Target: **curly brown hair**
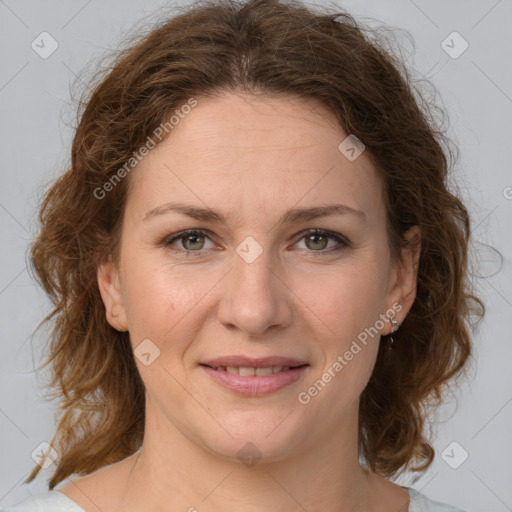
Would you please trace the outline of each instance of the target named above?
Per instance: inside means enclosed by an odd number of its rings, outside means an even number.
[[[36,278],[52,301],[53,309],[40,325],[51,322],[50,355],[42,366],[52,365],[48,396],[59,399],[61,416],[51,444],[61,455],[49,484],[49,490],[72,474],[86,474],[130,456],[140,448],[144,433],[145,389],[136,366],[128,332],[118,332],[107,322],[97,280],[98,265],[110,256],[117,260],[121,222],[130,182],[129,176],[115,182],[103,200],[97,195],[163,122],[191,98],[207,97],[226,91],[316,99],[329,108],[345,131],[360,138],[385,187],[389,243],[393,254],[399,257],[407,228],[418,225],[422,236],[415,302],[395,338],[391,357],[385,357],[385,344],[381,344],[373,373],[360,398],[359,450],[369,469],[387,478],[405,470],[426,471],[435,455],[425,431],[428,407],[438,406],[449,383],[464,374],[472,354],[470,316],[483,317],[485,307],[472,290],[468,270],[469,215],[463,204],[449,189],[448,179],[454,153],[452,144],[435,119],[439,108],[425,97],[404,64],[378,30],[366,27],[345,12],[314,11],[298,1],[252,0],[240,4],[233,0],[205,0],[162,22],[114,57],[115,61],[82,102],[74,137],[69,170],[56,180],[43,199],[40,211],[41,232],[31,247],[31,263]],[[37,464],[26,481],[33,481],[41,468]]]

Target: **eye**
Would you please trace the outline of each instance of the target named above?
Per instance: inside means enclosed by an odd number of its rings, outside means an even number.
[[[165,240],[163,244],[166,247],[173,248],[171,247],[177,240],[180,244],[182,249],[175,249],[179,252],[198,252],[205,248],[205,239],[209,239],[206,232],[201,230],[186,230],[188,231],[183,231]]]
[[[348,240],[344,237],[338,234],[323,230],[317,229],[313,229],[302,233],[301,233],[299,241],[305,240],[305,247],[313,252],[331,252],[340,250],[348,246],[349,244]],[[333,240],[338,244],[333,246],[328,247],[328,243],[329,239]],[[324,250],[328,248],[330,250]]]

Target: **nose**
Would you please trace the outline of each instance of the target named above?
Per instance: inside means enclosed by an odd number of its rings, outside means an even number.
[[[220,322],[227,328],[231,330],[238,329],[247,335],[253,337],[261,337],[272,328],[276,330],[289,326],[291,322],[293,309],[291,305],[293,294],[284,281],[284,277],[279,270],[279,265],[268,251],[263,251],[254,261],[248,262],[236,252],[233,258],[233,267],[223,281],[218,316]]]

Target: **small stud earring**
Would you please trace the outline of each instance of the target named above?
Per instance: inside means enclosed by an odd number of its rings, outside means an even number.
[[[398,329],[400,325],[400,323],[394,318],[391,319],[392,327],[389,340],[389,346],[388,344],[389,349],[391,349],[394,341],[392,335],[392,333],[396,332]]]

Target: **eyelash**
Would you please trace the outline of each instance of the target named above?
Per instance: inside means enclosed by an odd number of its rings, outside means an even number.
[[[339,246],[333,248],[315,251],[313,250],[308,250],[308,252],[323,254],[330,254],[334,252],[337,252],[351,245],[350,242],[344,237],[338,234],[329,231],[318,229],[310,229],[300,233],[295,243],[299,242],[308,236],[315,235],[325,236],[338,242]],[[175,249],[171,247],[172,243],[191,235],[199,235],[210,239],[207,231],[196,229],[192,229],[179,232],[165,239],[162,243],[164,247],[178,253],[184,253],[188,257],[198,257],[204,254],[203,250],[194,251],[183,249]]]

